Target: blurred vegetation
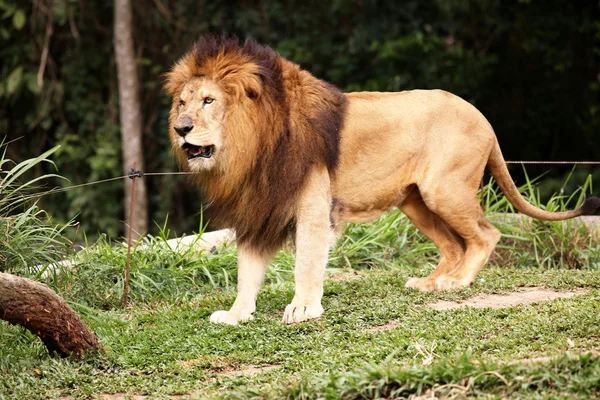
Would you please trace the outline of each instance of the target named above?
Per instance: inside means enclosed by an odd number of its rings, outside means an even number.
[[[274,47],[278,52],[346,91],[363,90],[395,91],[419,88],[444,88],[474,103],[493,124],[507,159],[550,160],[600,160],[597,133],[600,129],[599,75],[600,35],[599,5],[596,0],[504,0],[302,1],[241,1],[141,0],[134,3],[135,39],[143,103],[146,170],[152,172],[177,170],[169,149],[167,131],[168,100],[162,89],[161,74],[190,47],[199,34],[207,32],[231,32],[243,37],[251,36]],[[117,88],[112,29],[112,2],[93,0],[0,0],[0,138],[19,139],[8,147],[6,156],[17,163],[61,144],[54,158],[60,174],[77,184],[121,175]],[[67,221],[77,215],[83,229],[90,237],[101,231],[113,238],[123,233],[122,182],[116,181],[45,197],[40,204],[58,220]],[[179,234],[197,229],[200,198],[181,177],[147,177],[151,220],[163,222],[169,213],[169,228]],[[572,168],[552,167],[541,188],[543,198],[562,186],[563,178]],[[595,168],[580,167],[576,171],[564,193],[573,192]],[[528,168],[529,176],[537,176],[549,167]],[[511,172],[523,184],[523,171],[518,167]],[[40,163],[34,172],[38,175],[49,172]]]

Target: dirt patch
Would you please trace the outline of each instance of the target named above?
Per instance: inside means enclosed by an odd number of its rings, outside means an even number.
[[[239,360],[233,359],[229,357],[221,356],[213,356],[208,355],[193,359],[181,361],[178,361],[178,363],[181,367],[185,369],[189,369],[195,367],[214,370],[219,371],[227,369],[231,369],[236,368],[241,364]]]
[[[222,357],[204,356],[196,359],[187,360],[178,362],[180,366],[186,369],[197,367],[207,369],[218,375],[225,376],[234,376],[238,375],[253,376],[265,371],[281,367],[279,365],[273,364],[264,365],[242,364],[239,360],[235,360],[227,357]]]
[[[436,310],[449,310],[463,307],[486,308],[492,308],[496,309],[510,307],[523,304],[529,304],[561,298],[569,298],[589,292],[589,289],[578,289],[571,291],[560,292],[548,289],[536,287],[521,287],[518,291],[504,294],[485,294],[476,296],[469,299],[458,301],[445,301],[441,300],[428,305],[429,308]]]
[[[364,332],[370,333],[379,332],[384,332],[389,331],[395,328],[400,325],[400,321],[389,321],[387,324],[379,326],[372,327],[364,330]]]
[[[449,310],[463,307],[486,308],[505,308],[523,304],[531,304],[561,298],[571,298],[575,296],[588,293],[589,289],[582,288],[570,291],[566,291],[560,292],[549,289],[537,287],[519,287],[516,292],[512,292],[503,294],[486,294],[475,296],[466,300],[456,301],[449,301],[441,300],[426,306],[435,310]],[[392,320],[384,325],[372,327],[364,330],[364,332],[372,333],[389,331],[399,326],[401,322]]]
[[[328,274],[327,278],[333,281],[347,281],[356,280],[362,278],[362,275],[357,271],[351,271],[353,270],[349,271],[337,272]]]
[[[234,369],[224,370],[217,373],[217,375],[226,376],[235,376],[239,375],[248,376],[254,376],[260,373],[271,370],[276,369],[280,367],[279,365],[267,365],[261,366],[251,365],[247,365],[238,369]]]

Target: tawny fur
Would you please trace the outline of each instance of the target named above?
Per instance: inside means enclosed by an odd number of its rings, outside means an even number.
[[[173,97],[170,121],[173,149],[182,168],[198,171],[195,182],[205,188],[217,221],[236,230],[240,246],[238,298],[230,311],[220,311],[211,317],[212,322],[235,323],[251,318],[266,263],[288,236],[296,240],[296,294],[284,314],[283,322],[296,322],[320,316],[324,273],[332,228],[339,232],[345,223],[371,220],[392,207],[399,207],[420,230],[434,242],[442,255],[437,269],[428,277],[410,279],[406,286],[425,291],[451,289],[470,285],[499,240],[499,232],[485,219],[477,198],[477,192],[486,165],[509,200],[519,211],[538,219],[561,220],[595,212],[599,205],[598,198],[590,198],[580,209],[558,213],[546,212],[527,203],[519,193],[508,172],[493,130],[483,115],[468,102],[441,90],[418,90],[395,93],[350,93],[346,95],[281,57],[269,48],[248,40],[242,46],[235,38],[202,37],[189,55],[183,57],[167,76],[166,88]],[[188,161],[181,147],[183,141],[172,129],[183,113],[204,129],[190,132],[190,139],[203,146],[218,143],[214,159],[202,163]],[[218,97],[215,108],[200,107],[198,101],[208,94]],[[221,115],[222,121],[215,121],[214,115]]]

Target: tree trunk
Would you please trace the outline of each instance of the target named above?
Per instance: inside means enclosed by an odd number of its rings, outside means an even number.
[[[66,302],[53,291],[45,285],[28,279],[5,273],[0,273],[0,318],[12,324],[23,326],[41,339],[50,353],[56,353],[63,357],[71,356],[82,357],[87,351],[101,349],[96,337],[83,323],[78,315],[70,308]]]
[[[136,63],[133,44],[132,27],[132,9],[130,0],[115,0],[114,7],[114,39],[119,89],[119,100],[123,162],[123,170],[125,175],[135,162],[137,169],[143,171],[144,167],[144,160],[142,146],[142,134],[141,111]],[[137,238],[145,233],[147,229],[147,204],[146,187],[144,179],[136,179],[134,212],[132,216],[133,233],[131,238]],[[129,221],[131,202],[131,187],[133,180],[126,178],[125,189],[125,220]]]

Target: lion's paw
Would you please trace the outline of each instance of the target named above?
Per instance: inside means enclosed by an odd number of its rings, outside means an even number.
[[[472,281],[463,279],[458,279],[458,278],[446,275],[440,275],[435,281],[435,290],[441,291],[445,290],[458,289],[467,287],[471,285]]]
[[[297,323],[313,319],[319,318],[323,314],[324,310],[320,303],[312,304],[307,304],[295,303],[293,302],[286,307],[282,320],[282,323],[286,324],[290,324]]]
[[[412,277],[406,282],[405,287],[408,288],[416,289],[422,292],[431,292],[436,290],[436,288],[433,281],[427,278],[420,278]]]
[[[221,310],[213,313],[210,317],[210,323],[217,323],[231,325],[237,325],[238,323],[247,321],[253,319],[252,314],[245,315],[241,315],[237,313],[229,311]]]

